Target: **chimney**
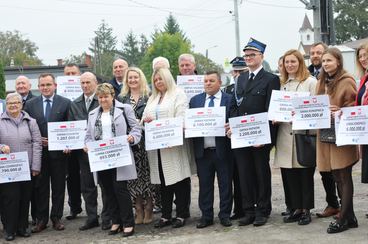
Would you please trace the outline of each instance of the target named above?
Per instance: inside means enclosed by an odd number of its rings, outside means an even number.
[[[85,54],[85,63],[88,67],[92,67],[92,59],[91,55],[87,54]]]
[[[57,59],[57,66],[63,66],[63,59]]]

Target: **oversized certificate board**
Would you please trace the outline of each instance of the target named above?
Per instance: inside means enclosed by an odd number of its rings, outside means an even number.
[[[188,101],[194,96],[203,92],[204,90],[204,75],[183,75],[181,76],[177,76],[177,84],[185,93],[187,95]]]
[[[232,134],[231,135],[231,149],[246,147],[251,147],[251,146],[267,144],[271,143],[270,129],[269,127],[268,116],[266,112],[261,113],[231,118],[229,119],[229,123]]]
[[[88,150],[88,155],[90,166],[91,172],[101,171],[104,170],[126,166],[132,164],[132,157],[129,144],[127,140],[127,135],[123,135],[125,136],[120,136],[108,139],[100,140],[86,143]]]
[[[0,184],[3,183],[17,182],[24,181],[29,181],[31,180],[30,175],[30,168],[29,163],[28,154],[25,150],[25,152],[21,152],[6,154],[0,154]]]
[[[77,121],[53,122],[48,122],[48,151],[54,151],[68,149],[73,150],[77,149],[81,149],[85,146],[84,141],[86,133],[87,121],[85,120],[81,120]]]
[[[296,97],[305,97],[310,95],[310,92],[299,92],[285,91],[273,90],[271,96],[270,103],[268,111],[268,119],[272,121],[285,122],[291,122],[292,120],[292,112],[293,108],[292,99]]]
[[[347,145],[359,145],[363,144],[364,145],[368,144],[368,106],[357,106],[353,107],[349,107],[341,108],[342,113],[340,119],[337,115],[336,120],[335,126],[337,126],[336,141],[336,145],[340,146]]]
[[[217,137],[215,136],[224,137],[225,135],[225,115],[226,109],[223,105],[222,107],[211,107],[197,108],[187,109],[185,115],[185,138],[202,137]]]
[[[293,105],[295,113],[292,120],[292,129],[295,130],[322,129],[331,127],[331,118],[329,106],[330,106],[329,99],[328,95],[319,95],[317,96],[301,97],[297,97],[292,100]]]
[[[183,145],[183,119],[181,116],[176,118],[171,118],[155,120],[149,123],[145,123],[145,140],[146,150],[153,150],[166,148],[176,146]]]
[[[57,84],[57,94],[69,99],[73,101],[83,93],[80,82],[80,76],[58,76],[56,80]]]

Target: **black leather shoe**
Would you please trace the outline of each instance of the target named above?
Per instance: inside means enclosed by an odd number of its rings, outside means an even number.
[[[128,237],[133,235],[134,233],[134,226],[131,231],[127,232],[124,230],[123,231],[122,237],[123,236],[124,237]]]
[[[161,219],[154,224],[154,228],[161,228],[171,225],[172,221],[171,223],[171,220],[165,220],[161,218]]]
[[[20,229],[22,230],[18,230],[16,234],[17,234],[17,236],[23,237],[27,238],[31,236],[31,234],[25,229]]]
[[[184,226],[185,224],[185,219],[179,218],[175,218],[172,222],[172,228],[180,228]]]
[[[96,220],[92,222],[87,222],[82,226],[78,229],[81,231],[84,231],[89,229],[94,228],[99,226],[99,224],[98,220]]]
[[[109,230],[111,227],[111,222],[102,222],[101,227],[102,230]]]
[[[76,212],[71,212],[70,215],[66,216],[66,219],[69,220],[73,220],[77,218],[77,215],[81,213],[83,211],[81,210],[80,210]]]
[[[327,233],[331,234],[335,233],[339,233],[344,231],[348,229],[349,229],[349,227],[347,221],[345,221],[345,222],[341,224],[342,223],[335,222],[331,222],[327,230]]]
[[[240,214],[236,213],[230,217],[230,220],[235,220],[243,218],[245,215],[244,214]]]
[[[224,218],[220,219],[220,224],[225,227],[229,227],[232,226],[232,223],[229,218]]]
[[[307,224],[311,223],[311,217],[310,213],[302,213],[302,214],[299,220],[298,221],[298,225],[309,225]]]
[[[15,238],[14,234],[10,234],[6,233],[5,236],[5,240],[8,241],[13,241]]]
[[[256,216],[255,221],[254,219],[253,225],[257,227],[260,226],[261,226],[267,223],[268,218],[264,216]]]
[[[288,208],[287,207],[285,211],[281,213],[281,216],[290,216],[288,215],[292,214],[292,210]]]
[[[253,216],[246,216],[242,218],[241,218],[238,223],[239,226],[244,226],[249,225],[254,223],[255,219],[255,217]]]
[[[358,226],[358,222],[355,216],[351,219],[349,220],[348,221],[348,227],[351,228],[357,228]]]
[[[196,224],[196,228],[200,229],[203,228],[213,225],[213,220],[208,220],[202,219]]]
[[[288,216],[283,218],[283,222],[285,223],[289,223],[298,222],[301,217],[303,213],[301,212],[296,212],[295,210],[293,214],[292,212],[292,214]]]

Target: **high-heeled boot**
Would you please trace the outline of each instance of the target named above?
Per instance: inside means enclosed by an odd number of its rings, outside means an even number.
[[[135,206],[135,224],[137,224],[138,225],[143,223],[144,216],[143,203],[143,199],[141,197],[137,197],[136,199]]]
[[[152,198],[147,198],[146,203],[144,209],[144,218],[143,222],[144,224],[148,224],[152,222],[153,220],[153,203]]]

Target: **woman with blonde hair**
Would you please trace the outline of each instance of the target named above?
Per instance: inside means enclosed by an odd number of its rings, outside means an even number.
[[[275,165],[280,167],[282,175],[284,179],[284,191],[287,198],[290,210],[290,215],[284,218],[284,223],[298,222],[299,225],[308,225],[311,221],[310,209],[314,208],[314,181],[313,177],[316,166],[303,166],[297,161],[295,134],[305,134],[305,131],[293,131],[291,123],[287,122],[280,122],[279,125],[277,140],[276,144]],[[281,90],[296,92],[308,92],[314,96],[317,80],[311,76],[305,64],[302,54],[298,50],[291,49],[284,54],[282,58],[281,77]]]
[[[174,228],[178,228],[184,226],[186,217],[187,219],[190,215],[189,211],[190,193],[191,188],[190,183],[191,170],[190,163],[194,163],[194,157],[190,150],[189,142],[185,139],[183,145],[156,150],[148,151],[148,157],[150,165],[151,181],[154,184],[161,184],[162,215],[160,219],[153,227],[160,228],[170,225]],[[161,68],[153,71],[152,79],[153,89],[143,114],[143,122],[148,123],[154,120],[161,119],[179,117],[184,117],[185,111],[188,107],[187,97],[183,91],[176,86],[174,78],[168,69]],[[172,218],[172,207],[174,195],[175,195],[176,211],[176,218]]]
[[[137,179],[128,181],[128,189],[135,205],[136,215],[135,220],[135,224],[148,224],[152,222],[153,218],[153,199],[155,195],[155,187],[150,181],[150,173],[147,155],[145,148],[144,136],[143,135],[140,142],[137,146],[132,147],[137,171]],[[135,112],[135,115],[139,124],[142,117],[143,112],[146,106],[150,91],[146,78],[141,69],[134,67],[127,68],[127,70],[123,79],[123,88],[117,99],[119,101],[124,104],[130,104]]]

